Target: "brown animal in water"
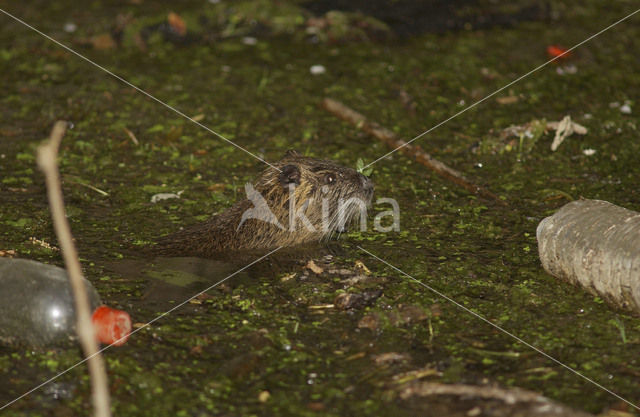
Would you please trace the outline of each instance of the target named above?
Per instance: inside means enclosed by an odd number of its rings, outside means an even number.
[[[253,185],[247,184],[245,188],[249,198],[240,201],[220,214],[215,215],[206,221],[162,238],[154,248],[154,252],[163,255],[208,257],[224,252],[246,249],[264,249],[296,245],[330,238],[335,232],[340,232],[356,214],[361,214],[361,222],[365,222],[366,208],[371,202],[374,186],[372,181],[355,170],[341,166],[333,162],[303,156],[290,149],[282,159],[274,164],[279,170],[270,167],[263,171]]]

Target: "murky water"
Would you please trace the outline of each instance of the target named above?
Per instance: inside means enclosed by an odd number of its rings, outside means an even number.
[[[234,276],[136,333],[125,346],[105,352],[116,415],[414,415],[427,409],[427,397],[400,398],[405,389],[419,383],[488,384],[529,389],[580,410],[598,413],[611,407],[631,411],[631,407],[363,252],[358,245],[634,403],[638,401],[640,326],[637,319],[545,274],[539,265],[535,235],[536,223],[573,197],[601,198],[637,210],[639,198],[636,100],[640,85],[637,73],[638,26],[630,20],[576,51],[569,62],[578,69],[574,74],[562,70],[564,63],[546,68],[502,92],[507,101],[488,100],[418,140],[421,147],[503,198],[506,206],[474,197],[398,153],[374,165],[375,197],[394,197],[402,208],[400,233],[352,232],[341,236],[336,247],[281,252]],[[336,32],[320,32],[317,43],[310,43],[305,29],[280,37],[242,26],[225,26],[227,35],[176,45],[151,32],[144,50],[125,29],[122,44],[111,49],[95,39],[132,15],[128,28],[143,28],[176,12],[193,28],[205,8],[199,1],[168,5],[146,1],[115,5],[95,3],[91,8],[70,8],[63,3],[2,5],[108,68],[267,160],[277,160],[288,148],[355,167],[358,157],[370,163],[389,149],[322,110],[319,104],[326,95],[340,100],[408,140],[546,61],[547,45],[572,46],[633,10],[630,3],[566,2],[551,9],[552,22],[527,18],[513,26],[418,35],[380,41],[372,38],[366,19],[347,16],[354,24],[342,39],[330,39]],[[242,195],[243,185],[263,169],[260,163],[0,14],[0,81],[4,92],[0,100],[0,251],[14,250],[18,256],[62,265],[60,254],[43,243],[55,246],[42,177],[35,167],[34,150],[58,118],[75,123],[64,139],[60,160],[68,214],[86,273],[108,304],[129,311],[139,328],[258,258],[245,255],[217,260],[143,258],[140,248],[162,235],[226,209]],[[81,360],[79,348],[41,352],[0,347],[0,406]],[[85,366],[79,366],[8,408],[8,415],[87,413],[91,400]],[[585,137],[569,138],[557,152],[550,152],[551,132],[532,143],[499,136],[507,126],[539,120],[559,120],[567,114],[590,129]],[[270,27],[257,15],[258,26],[286,30],[289,21],[307,22],[304,14]],[[151,195],[181,192],[180,198],[151,203]],[[323,76],[309,73],[313,64],[326,67]],[[76,32],[64,32],[68,21],[77,24]],[[629,100],[631,115],[618,110]]]

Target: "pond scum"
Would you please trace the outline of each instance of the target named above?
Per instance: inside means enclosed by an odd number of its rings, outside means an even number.
[[[636,76],[639,30],[632,17],[576,50],[567,61],[547,66],[416,141],[425,150],[508,202],[506,206],[467,193],[397,153],[374,164],[376,195],[394,197],[401,207],[401,231],[390,233],[352,231],[341,235],[337,245],[281,255],[241,272],[135,334],[124,347],[104,352],[114,415],[414,415],[432,410],[456,416],[488,405],[477,399],[466,402],[427,394],[434,386],[495,388],[493,404],[503,391],[518,386],[587,413],[619,412],[633,415],[635,408],[490,327],[356,248],[362,247],[550,355],[633,404],[640,403],[637,390],[639,325],[637,318],[544,273],[537,256],[535,231],[538,222],[572,199],[583,196],[638,210],[637,126],[636,103],[640,81]],[[390,150],[319,107],[324,97],[335,97],[408,141],[545,62],[549,45],[573,46],[634,11],[627,3],[565,2],[549,11],[550,20],[518,21],[517,25],[420,34],[406,38],[374,34],[394,30],[364,23],[364,17],[319,14],[309,34],[309,17],[303,10],[283,34],[275,33],[264,20],[237,18],[247,10],[230,8],[219,23],[222,35],[178,42],[163,35],[181,26],[174,13],[190,28],[198,24],[202,2],[182,2],[174,8],[147,0],[114,6],[97,2],[87,9],[70,8],[63,2],[10,5],[11,13],[267,161],[276,160],[287,148],[354,167],[358,158],[372,162]],[[59,154],[66,208],[85,274],[108,304],[128,311],[139,327],[230,274],[204,278],[188,271],[168,283],[139,250],[156,237],[219,213],[243,195],[243,185],[264,168],[261,163],[3,15],[0,50],[3,93],[0,99],[0,253],[62,266],[46,203],[44,181],[35,167],[35,149],[59,118],[73,122]],[[2,347],[0,351],[0,407],[78,362],[83,357],[76,348],[43,352]],[[1,411],[7,415],[88,414],[91,393],[85,369],[80,365]],[[503,129],[535,120],[560,120],[566,115],[589,130],[585,136],[568,137],[555,153],[549,149],[553,134],[543,132],[534,143],[495,140]],[[337,37],[336,21],[354,26],[366,35]],[[182,192],[179,198],[150,203],[153,194]],[[313,65],[323,65],[324,73],[310,74]]]

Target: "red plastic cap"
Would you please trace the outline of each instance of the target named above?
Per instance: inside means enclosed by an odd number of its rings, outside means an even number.
[[[567,49],[562,47],[558,45],[551,45],[547,47],[547,52],[550,57],[555,58],[564,59],[569,58],[571,54]]]
[[[129,314],[124,311],[115,309],[102,305],[95,310],[92,316],[92,321],[95,328],[97,337],[101,343],[106,344],[120,346],[124,344],[127,340],[131,330],[131,320]]]

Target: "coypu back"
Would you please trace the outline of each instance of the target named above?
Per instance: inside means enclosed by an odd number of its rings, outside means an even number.
[[[373,182],[353,169],[341,166],[334,162],[302,156],[295,151],[287,151],[284,157],[273,165],[279,169],[269,167],[264,170],[254,183],[245,185],[246,197],[226,210],[202,223],[196,224],[162,238],[151,250],[159,255],[212,257],[225,252],[250,249],[266,249],[300,244],[330,238],[334,233],[343,229],[354,216],[370,205],[373,193]]]

